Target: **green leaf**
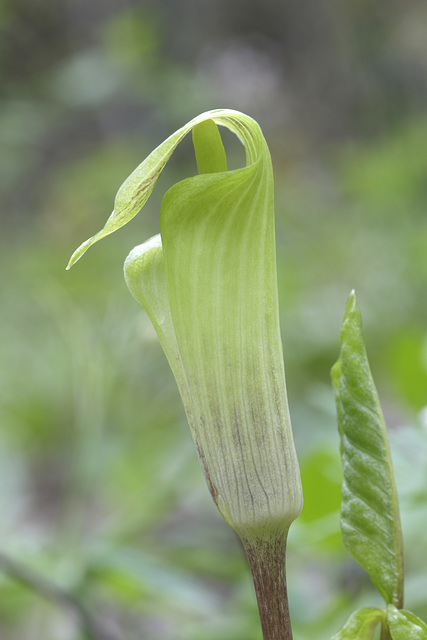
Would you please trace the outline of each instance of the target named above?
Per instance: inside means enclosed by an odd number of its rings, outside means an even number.
[[[243,538],[270,538],[273,532],[285,533],[302,508],[302,492],[288,409],[279,323],[274,226],[273,178],[269,150],[258,124],[246,115],[230,110],[216,110],[198,116],[162,143],[127,179],[118,192],[113,213],[102,230],[79,247],[71,259],[69,267],[95,242],[118,229],[132,219],[147,199],[172,152],[187,133],[192,130],[197,161],[200,174],[174,185],[164,196],[160,218],[160,235],[134,249],[125,262],[125,277],[132,294],[145,308],[153,323],[177,381],[192,433],[210,491],[221,513]],[[246,150],[246,167],[228,172],[222,140],[216,125],[226,126],[239,137]]]
[[[387,620],[391,634],[392,640],[427,640],[427,625],[410,611],[396,609],[396,607],[389,605],[387,608]]]
[[[403,550],[398,502],[386,429],[377,393],[371,374],[363,340],[360,314],[354,291],[348,300],[340,338],[341,350],[339,359],[332,369],[333,384],[335,388],[344,479],[342,489],[341,528],[344,543],[347,549],[364,568],[387,603],[401,607],[403,599]]]
[[[384,619],[384,610],[373,608],[365,608],[357,611],[352,614],[344,626],[331,640],[372,640],[375,631],[379,623],[381,623]]]

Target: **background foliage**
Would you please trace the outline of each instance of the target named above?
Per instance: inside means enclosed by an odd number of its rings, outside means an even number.
[[[118,185],[152,148],[199,111],[222,106],[242,110],[259,120],[271,148],[276,178],[278,261],[282,327],[291,411],[302,470],[306,507],[291,533],[288,565],[290,598],[296,639],[329,639],[356,606],[374,606],[377,598],[367,577],[345,553],[339,536],[340,472],[338,440],[329,371],[338,354],[338,333],[348,292],[355,287],[363,315],[367,348],[387,419],[402,513],[407,575],[406,604],[418,615],[427,619],[427,258],[427,8],[423,0],[361,0],[209,1],[57,0],[3,0],[0,9],[0,195],[1,199],[0,480],[0,633],[2,640],[82,640],[85,636],[75,611],[25,586],[10,558],[73,594],[103,625],[97,636],[103,640],[162,639],[255,640],[260,638],[255,601],[242,549],[209,500],[174,383],[148,320],[128,294],[122,276],[122,262],[130,248],[157,232],[160,197],[171,183],[196,171],[190,141],[178,151],[143,213],[118,235],[95,248],[69,273],[63,269],[73,249],[107,219]],[[241,151],[232,139],[224,137],[235,167],[242,162]]]

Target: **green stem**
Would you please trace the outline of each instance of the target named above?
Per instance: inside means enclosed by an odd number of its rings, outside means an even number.
[[[254,584],[264,640],[292,640],[292,632],[289,612],[286,579],[286,534],[275,540],[258,540],[254,543],[245,541],[243,543],[248,558]]]

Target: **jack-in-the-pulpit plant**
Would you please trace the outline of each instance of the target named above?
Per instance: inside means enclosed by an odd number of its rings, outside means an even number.
[[[126,180],[117,193],[113,212],[102,230],[79,247],[70,260],[69,267],[94,243],[129,222],[145,203],[173,151],[188,133],[192,131],[199,174],[175,184],[164,196],[160,214],[160,234],[133,249],[125,261],[125,278],[131,293],[144,307],[154,326],[177,382],[206,481],[213,499],[225,519],[236,531],[243,543],[251,567],[265,640],[289,640],[292,636],[288,610],[285,573],[285,552],[288,529],[302,509],[302,491],[287,402],[278,307],[273,199],[273,175],[269,150],[259,125],[251,118],[237,111],[221,109],[202,114],[177,131],[151,153]],[[226,127],[238,136],[246,151],[246,167],[228,172],[226,156],[217,125]]]

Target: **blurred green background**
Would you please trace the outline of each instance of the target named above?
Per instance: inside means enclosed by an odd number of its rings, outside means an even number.
[[[305,493],[305,510],[291,531],[288,553],[289,596],[296,640],[328,640],[355,607],[380,604],[368,578],[343,550],[339,534],[340,470],[336,421],[328,371],[338,355],[338,333],[348,292],[355,287],[362,311],[368,352],[387,420],[402,512],[407,574],[406,605],[427,619],[427,7],[425,0],[209,0],[55,0],[2,0],[0,7],[0,191],[1,205],[0,424],[0,637],[4,640],[84,640],[95,640],[260,640],[261,635],[250,578],[240,544],[214,508],[204,482],[172,376],[146,316],[126,291],[121,266],[130,248],[157,232],[160,197],[172,182],[197,172],[189,139],[176,153],[143,212],[122,231],[97,246],[69,273],[64,268],[75,246],[101,227],[111,211],[115,191],[135,166],[170,133],[203,110],[226,106],[244,111],[259,120],[271,149],[276,177],[276,216],[281,317],[290,404]],[[242,163],[242,153],[231,136],[223,136],[233,165]],[[85,626],[76,610],[80,605],[90,613]],[[52,593],[40,575],[57,586]],[[81,603],[69,603],[61,589]]]

